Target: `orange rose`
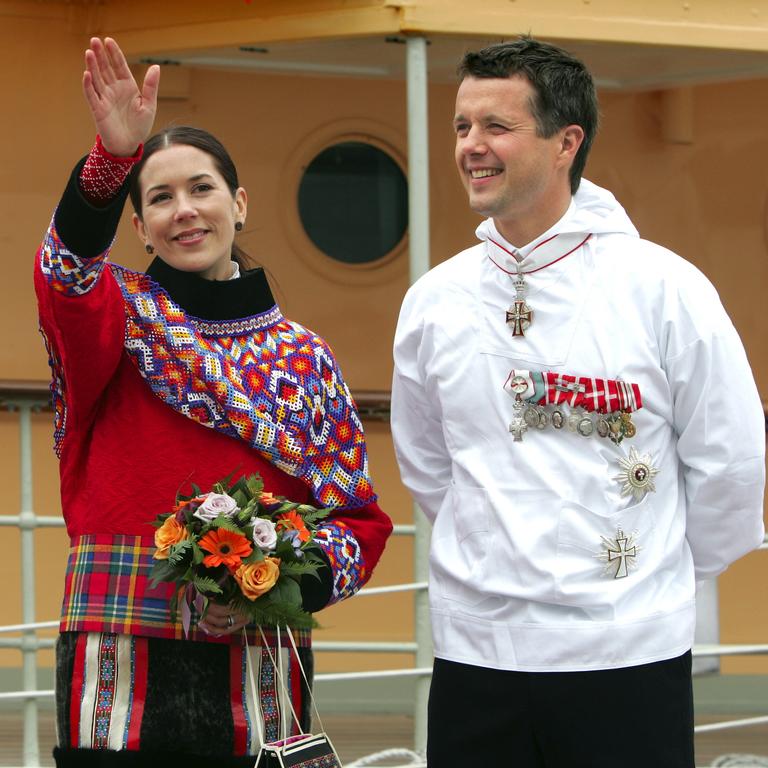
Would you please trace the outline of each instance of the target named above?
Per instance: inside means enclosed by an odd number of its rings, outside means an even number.
[[[280,559],[268,557],[262,561],[255,563],[241,565],[234,573],[234,577],[238,583],[244,596],[248,599],[253,601],[270,590],[279,578],[279,569]]]
[[[189,535],[184,525],[180,523],[176,520],[175,516],[171,515],[164,522],[155,532],[154,540],[157,551],[153,554],[154,559],[163,560],[168,558],[171,547],[176,544],[188,538]]]

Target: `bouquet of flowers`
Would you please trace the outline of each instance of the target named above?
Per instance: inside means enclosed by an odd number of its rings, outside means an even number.
[[[324,562],[314,541],[317,524],[332,511],[292,502],[264,491],[262,478],[254,474],[230,484],[231,476],[215,484],[210,492],[204,493],[193,484],[191,497],[178,496],[171,512],[159,515],[155,521],[155,561],[151,574],[153,587],[162,582],[174,582],[177,588],[171,601],[172,620],[181,606],[185,632],[189,631],[190,605],[194,603],[204,616],[209,601],[232,606],[234,610],[263,626],[287,625],[298,628],[313,627],[315,623],[311,615],[303,611],[299,582],[305,574],[316,576]]]

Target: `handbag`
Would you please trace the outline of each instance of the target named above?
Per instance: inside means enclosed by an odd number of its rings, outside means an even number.
[[[330,740],[324,731],[318,710],[290,628],[286,627],[290,642],[307,688],[314,713],[322,730],[316,734],[302,733],[277,741],[265,743],[263,727],[259,718],[255,718],[259,734],[261,746],[253,768],[342,768],[341,762]],[[259,627],[263,642],[274,668],[279,684],[287,694],[288,689],[281,669],[272,654],[262,629]],[[249,676],[255,699],[258,700],[258,691],[256,687],[250,662],[248,666]],[[294,721],[301,732],[301,725],[288,694],[287,699]],[[278,649],[280,646],[280,631],[278,627],[277,634]],[[244,631],[245,642],[247,646],[247,638]]]
[[[304,734],[292,737],[282,741],[263,745],[257,758],[256,768],[342,768],[338,756],[329,739],[325,733],[313,734]]]

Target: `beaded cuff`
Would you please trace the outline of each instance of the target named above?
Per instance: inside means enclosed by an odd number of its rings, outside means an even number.
[[[135,154],[130,157],[117,157],[108,152],[103,146],[101,138],[98,134],[95,142],[80,173],[79,182],[80,188],[83,194],[90,203],[97,205],[107,203],[117,194],[134,165],[141,158],[143,151],[143,144],[139,145]]]

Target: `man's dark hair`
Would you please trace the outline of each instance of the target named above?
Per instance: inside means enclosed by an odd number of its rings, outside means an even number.
[[[530,82],[535,94],[530,105],[531,113],[536,121],[538,134],[547,139],[567,125],[579,125],[584,131],[584,139],[574,159],[570,172],[571,192],[575,193],[578,188],[587,158],[598,127],[598,105],[594,83],[591,75],[583,63],[561,48],[529,37],[522,37],[515,41],[496,44],[475,52],[466,53],[458,67],[459,78],[505,78],[515,75],[522,75]]]

